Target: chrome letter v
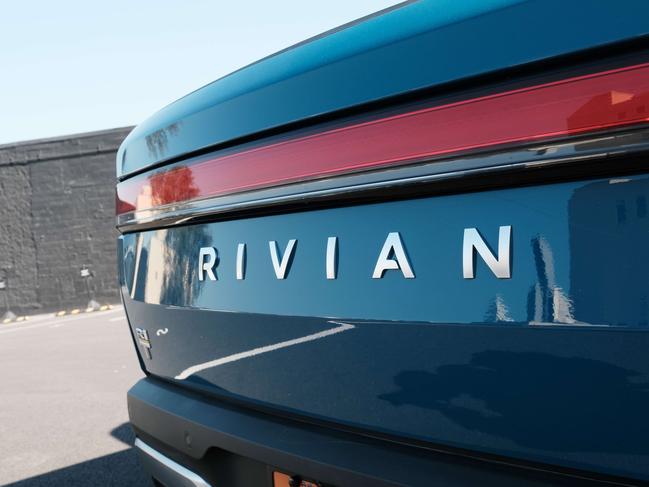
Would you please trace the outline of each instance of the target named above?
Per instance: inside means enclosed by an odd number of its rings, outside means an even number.
[[[288,272],[297,240],[295,239],[290,239],[280,261],[278,253],[277,241],[269,241],[269,245],[272,262],[277,279],[285,279]]]

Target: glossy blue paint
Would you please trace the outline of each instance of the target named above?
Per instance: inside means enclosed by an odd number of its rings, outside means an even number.
[[[422,0],[412,2],[298,45],[237,71],[190,94],[161,110],[136,128],[123,143],[117,156],[117,175],[124,176],[155,163],[260,131],[392,96],[579,51],[588,48],[606,45],[647,35],[649,28],[645,20],[649,11],[649,4],[643,0],[568,2],[557,0],[475,0],[458,2],[453,0]]]
[[[203,369],[181,381],[219,395],[227,395],[301,414],[424,441],[649,480],[648,406],[649,289],[645,283],[649,272],[649,177],[644,175],[426,198],[229,221],[123,235],[120,250],[121,283],[131,326],[149,329],[153,358],[145,364],[152,374],[174,379],[191,366],[229,357],[228,362]],[[495,250],[499,225],[513,226],[512,279],[497,279],[478,257],[475,280],[462,278],[462,229],[475,226]],[[370,279],[386,234],[400,231],[416,279],[404,279],[398,270],[387,271],[383,279]],[[299,240],[285,281],[275,278],[267,241],[276,239],[281,250],[291,238]],[[198,253],[204,245],[218,249],[217,281],[198,281]],[[326,243],[329,236],[338,236],[338,279],[325,279]],[[235,278],[236,249],[241,241],[247,244],[246,279]],[[341,321],[354,326],[339,333],[296,342],[340,326]],[[260,353],[244,353],[273,344],[283,346]],[[157,328],[169,328],[167,335],[155,336]]]

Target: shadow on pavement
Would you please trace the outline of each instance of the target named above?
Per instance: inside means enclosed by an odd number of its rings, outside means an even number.
[[[116,439],[129,446],[134,446],[135,436],[131,427],[129,423],[124,423],[110,431],[110,435]]]
[[[76,486],[139,487],[152,487],[151,481],[141,468],[135,451],[132,447],[134,441],[134,437],[130,426],[126,423],[114,429],[109,433],[114,437],[132,448],[94,459],[6,485],[6,487],[53,487]]]

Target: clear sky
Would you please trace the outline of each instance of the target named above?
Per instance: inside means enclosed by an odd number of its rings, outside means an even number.
[[[195,89],[254,61],[307,38],[398,2],[398,0],[265,0],[234,1],[214,0],[114,0],[107,2],[72,0],[24,0],[3,3],[0,18],[0,144],[30,139],[63,135],[136,124],[160,108]]]

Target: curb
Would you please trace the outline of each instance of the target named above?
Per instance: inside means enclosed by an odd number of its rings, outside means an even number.
[[[27,321],[29,320],[29,316],[18,316],[12,319],[4,319],[2,320],[2,324],[7,324],[19,322]]]
[[[103,311],[111,310],[115,307],[110,304],[105,304],[98,307],[99,308],[90,307],[83,310],[80,308],[76,308],[69,310],[60,310],[53,315],[56,317],[61,317],[69,315],[77,315],[83,313],[87,313]]]

